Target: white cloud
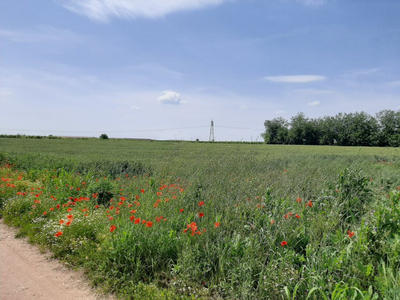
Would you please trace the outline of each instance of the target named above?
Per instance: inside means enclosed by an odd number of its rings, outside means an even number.
[[[239,107],[239,109],[244,110],[248,109],[247,108],[247,106],[243,105]]]
[[[177,11],[199,9],[205,7],[218,5],[228,0],[54,0],[66,8],[75,13],[83,15],[93,20],[107,22],[111,17],[128,18],[134,18],[141,17],[154,18],[163,16]]]
[[[326,76],[316,75],[291,75],[287,76],[274,76],[264,77],[264,80],[281,83],[307,83],[321,81],[326,80]]]
[[[129,109],[134,110],[138,110],[141,108],[137,106],[133,106]]]
[[[286,114],[286,111],[281,110],[276,112],[275,113],[275,114],[280,115]]]
[[[310,102],[306,105],[311,106],[315,106],[319,105],[319,101],[312,101],[314,102]]]
[[[186,102],[182,100],[180,94],[176,92],[172,91],[164,91],[162,96],[158,97],[158,101],[163,104],[168,104],[177,105],[185,103]]]

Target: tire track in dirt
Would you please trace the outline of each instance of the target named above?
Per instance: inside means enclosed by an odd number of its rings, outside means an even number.
[[[50,258],[50,254],[43,254],[35,247],[30,244],[24,239],[16,239],[15,236],[17,230],[6,225],[0,219],[0,300],[20,300],[24,299],[37,300],[110,300],[115,299],[111,296],[98,295],[89,285],[82,273],[77,272],[70,270],[64,266],[57,260]]]

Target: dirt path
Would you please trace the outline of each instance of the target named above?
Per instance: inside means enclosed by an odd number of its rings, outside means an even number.
[[[7,226],[0,219],[0,300],[18,300],[27,299],[34,300],[38,299],[55,300],[70,300],[105,299],[110,300],[114,298],[96,295],[84,279],[83,275],[68,269],[58,261],[50,258],[50,254],[41,254],[38,249],[31,245],[25,240],[15,238],[16,230]]]

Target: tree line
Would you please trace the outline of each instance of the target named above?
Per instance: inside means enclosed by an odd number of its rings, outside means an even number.
[[[326,116],[318,118],[308,118],[302,111],[288,121],[281,117],[275,118],[271,120],[266,120],[264,124],[265,130],[262,136],[267,144],[286,144],[309,145],[328,145],[351,146],[385,146],[400,147],[400,110],[396,111],[392,110],[381,110],[374,117],[365,112],[347,113],[339,113],[334,116]]]

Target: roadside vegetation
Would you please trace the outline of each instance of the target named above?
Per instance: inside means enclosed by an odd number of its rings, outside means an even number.
[[[237,144],[65,139],[20,139],[2,138],[0,142],[0,202],[1,216],[8,225],[19,227],[19,236],[28,236],[31,242],[51,250],[55,256],[77,268],[83,268],[93,284],[124,299],[400,299],[400,153],[398,148],[382,148],[318,146],[274,146],[262,144]]]

